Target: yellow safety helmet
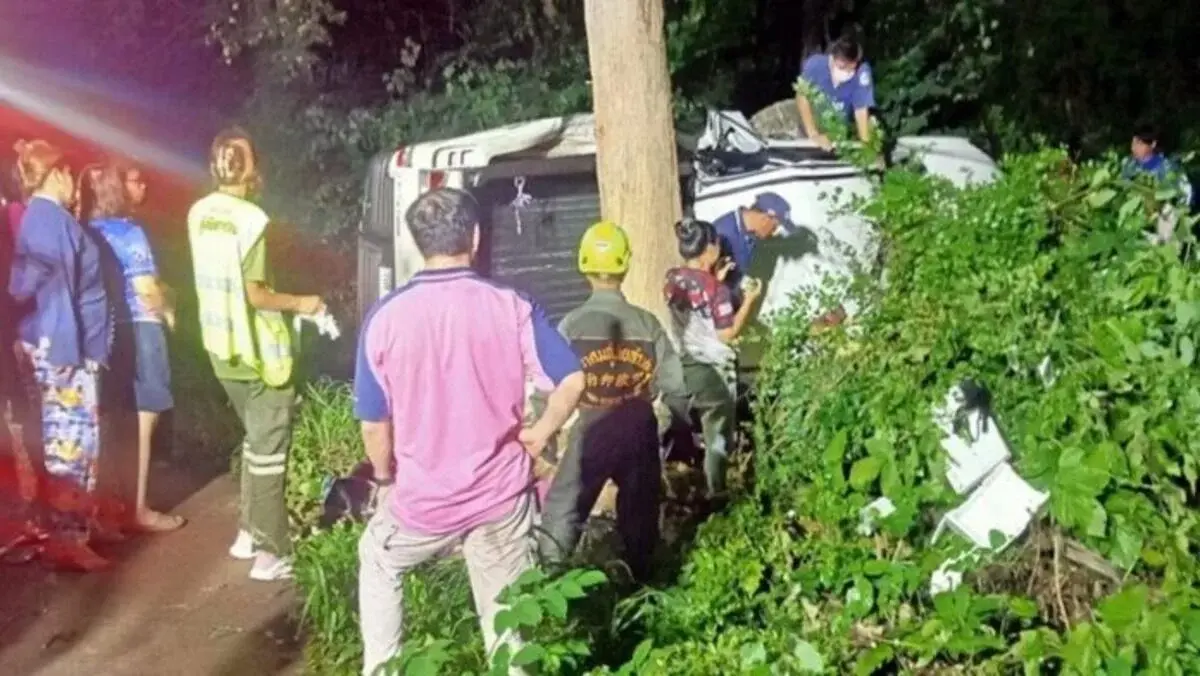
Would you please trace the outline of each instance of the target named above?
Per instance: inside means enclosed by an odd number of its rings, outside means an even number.
[[[592,225],[584,234],[579,247],[578,266],[582,274],[611,274],[616,275],[625,274],[629,268],[631,249],[627,234],[621,227],[609,221],[601,221]]]

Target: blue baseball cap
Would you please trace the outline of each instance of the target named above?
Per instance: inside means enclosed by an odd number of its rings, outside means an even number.
[[[782,227],[790,231],[794,227],[790,214],[791,208],[789,202],[779,194],[772,192],[766,192],[757,195],[752,206],[755,210],[769,214],[777,219]]]

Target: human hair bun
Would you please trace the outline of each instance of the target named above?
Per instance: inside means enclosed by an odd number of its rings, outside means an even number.
[[[701,228],[699,222],[690,217],[685,217],[674,224],[674,229],[677,239],[682,243],[694,242],[700,235]]]

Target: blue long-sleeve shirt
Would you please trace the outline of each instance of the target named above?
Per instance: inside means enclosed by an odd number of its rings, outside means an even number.
[[[27,310],[20,319],[18,334],[22,341],[36,346],[47,339],[51,347],[47,358],[51,365],[60,367],[81,366],[88,360],[107,365],[111,349],[112,321],[101,265],[100,251],[97,244],[66,209],[49,199],[36,197],[31,199],[22,218],[9,284],[9,291],[16,303]]]
[[[1163,184],[1175,181],[1175,186],[1180,192],[1180,197],[1186,206],[1194,206],[1194,193],[1186,174],[1182,169],[1164,155],[1160,153],[1155,153],[1143,160],[1139,160],[1133,157],[1128,158],[1122,170],[1122,177],[1126,179],[1132,179],[1141,174],[1150,175]]]

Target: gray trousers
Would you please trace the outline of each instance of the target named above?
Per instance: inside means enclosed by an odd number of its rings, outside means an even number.
[[[285,498],[287,461],[292,438],[292,426],[297,406],[295,391],[292,387],[272,388],[259,381],[234,381],[222,380],[222,384],[246,431],[241,462],[241,528],[252,534],[256,547],[281,557],[291,554],[291,542],[288,534],[289,524]]]
[[[704,470],[710,495],[724,492],[726,485],[726,473],[729,455],[732,448],[736,419],[736,385],[730,383],[730,377],[711,365],[684,361],[684,379],[687,388],[692,397],[692,410],[698,415],[705,447]]]
[[[378,668],[398,655],[403,641],[403,574],[461,542],[486,648],[489,656],[501,642],[510,645],[514,655],[520,647],[520,638],[512,635],[498,636],[495,631],[495,616],[502,608],[496,597],[533,564],[532,531],[536,505],[531,491],[519,499],[512,512],[496,521],[463,533],[428,535],[410,532],[396,520],[389,508],[379,509],[368,524],[359,544],[359,601],[361,628],[364,644],[363,676],[373,676]],[[522,670],[513,668],[509,674],[524,674]]]

